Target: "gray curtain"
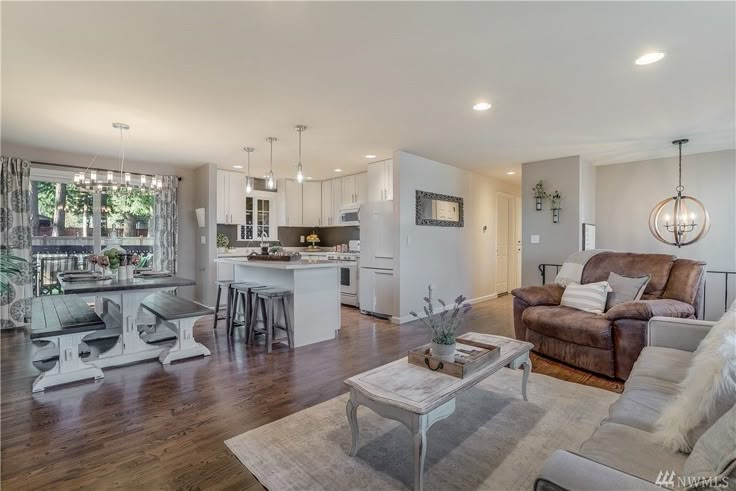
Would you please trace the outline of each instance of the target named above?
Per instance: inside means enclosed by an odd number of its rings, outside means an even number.
[[[1,253],[20,257],[26,260],[24,272],[12,278],[9,293],[0,295],[0,328],[5,329],[23,326],[30,323],[31,311],[33,277],[31,263],[31,238],[32,234],[30,222],[31,199],[30,184],[30,162],[16,158],[0,157],[1,166],[0,175],[0,243],[3,247]]]
[[[174,176],[162,176],[162,189],[154,198],[154,270],[165,270],[175,274],[177,269],[178,225],[178,217],[177,196],[178,178]]]

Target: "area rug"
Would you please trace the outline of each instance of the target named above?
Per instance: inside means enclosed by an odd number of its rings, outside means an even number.
[[[457,397],[456,413],[435,425],[428,431],[428,447],[425,465],[425,490],[529,490],[547,457],[556,449],[576,450],[593,432],[618,394],[556,379],[532,372],[528,384],[528,403],[521,398],[521,370],[503,369]],[[266,488],[272,491],[293,490],[392,490],[413,489],[413,463],[412,442],[409,430],[400,423],[380,417],[364,406],[359,408],[360,445],[356,457],[350,457],[351,433],[347,422],[345,408],[348,395],[346,394],[227,440],[226,445]]]

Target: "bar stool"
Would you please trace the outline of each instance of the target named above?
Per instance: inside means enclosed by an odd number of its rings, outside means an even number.
[[[251,312],[253,303],[252,296],[256,290],[268,288],[268,285],[254,282],[241,282],[230,285],[234,292],[233,297],[234,300],[228,328],[228,335],[233,335],[236,322],[244,326],[246,343],[247,344],[249,339]],[[238,315],[241,302],[243,307],[243,321],[242,323],[236,319]]]
[[[217,284],[217,292],[214,313],[214,323],[213,328],[217,329],[218,313],[219,315],[221,294],[223,288],[227,288],[226,315],[226,326],[230,327],[231,321],[231,308],[234,290],[230,286],[236,282],[229,280],[221,280],[216,282]]]
[[[293,326],[289,319],[286,298],[293,293],[290,289],[272,287],[253,291],[255,302],[253,306],[249,332],[249,337],[248,342],[253,342],[255,334],[266,334],[267,353],[271,353],[273,344],[276,341],[274,333],[276,328],[281,329],[286,331],[288,345],[290,350],[294,348],[293,330]],[[280,326],[275,323],[275,307],[280,304],[282,310],[285,326]],[[262,330],[257,329],[259,305],[261,313],[264,327]]]

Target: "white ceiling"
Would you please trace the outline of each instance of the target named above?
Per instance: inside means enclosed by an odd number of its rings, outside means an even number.
[[[126,151],[128,158],[189,165],[213,162],[223,167],[244,163],[243,145],[255,146],[254,170],[264,173],[269,159],[265,137],[276,136],[274,158],[276,175],[293,174],[297,154],[295,124],[309,125],[302,139],[306,173],[318,179],[332,176],[335,166],[351,172],[364,170],[368,153],[387,159],[396,148],[500,178],[523,162],[579,154],[596,165],[674,155],[671,139],[689,136],[688,153],[735,148],[736,66],[735,3],[678,2],[566,3],[210,3],[2,2],[2,138],[6,141],[79,152],[117,155],[117,137],[110,122],[121,121],[131,124]],[[637,67],[633,59],[652,49],[667,52],[663,62]],[[489,112],[474,112],[470,106],[483,99],[494,104]]]

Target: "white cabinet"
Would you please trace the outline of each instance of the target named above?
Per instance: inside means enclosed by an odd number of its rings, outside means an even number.
[[[322,183],[315,181],[305,181],[302,185],[302,191],[303,195],[302,204],[302,225],[316,227],[322,225]]]
[[[393,315],[393,270],[384,270],[361,268],[359,279],[359,302],[361,311],[368,312],[384,316],[389,316]]]
[[[393,199],[393,163],[391,158],[389,160],[368,164],[367,183],[368,188],[367,193],[368,197],[366,201],[381,201]]]
[[[332,219],[331,224],[334,226],[340,225],[340,210],[342,206],[342,179],[338,178],[332,180]]]
[[[282,203],[282,213],[279,221],[279,225],[286,226],[302,226],[302,185],[294,180],[288,179],[284,179],[279,187],[280,202]]]
[[[355,198],[357,189],[356,186],[356,175],[348,175],[350,176],[345,176],[340,179],[341,183],[341,205],[344,207],[348,207],[355,204],[356,202]]]
[[[368,179],[367,172],[356,174],[356,203],[359,204],[367,201],[368,190]]]
[[[333,180],[327,180],[321,182],[321,218],[320,222],[321,226],[329,226],[333,225],[334,218],[333,197]]]
[[[245,220],[245,176],[240,173],[217,170],[217,223],[224,224],[242,224]]]

